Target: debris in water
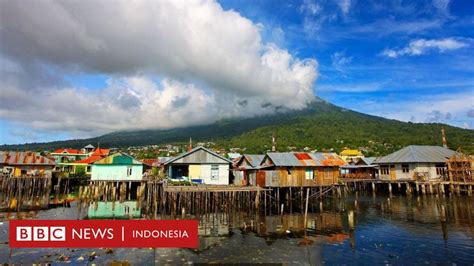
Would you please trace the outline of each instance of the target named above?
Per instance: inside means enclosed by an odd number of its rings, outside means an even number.
[[[92,252],[89,256],[88,260],[91,261],[92,261],[96,258],[96,254],[98,254],[94,251],[95,252]]]
[[[126,261],[127,260],[123,261],[119,261],[115,260],[113,261],[108,265],[113,266],[129,266],[131,265],[130,262]]]
[[[106,248],[105,250],[105,254],[112,254],[113,253],[113,249],[109,248]]]
[[[84,261],[84,258],[85,257],[81,256],[79,258],[78,257],[76,261],[80,262]]]

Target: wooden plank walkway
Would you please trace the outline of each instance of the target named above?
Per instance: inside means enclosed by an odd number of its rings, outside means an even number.
[[[199,185],[195,186],[165,186],[165,192],[251,192],[266,191],[270,189],[265,189],[260,187],[252,186],[245,186],[225,185]]]
[[[441,180],[433,180],[425,181],[411,180],[405,179],[407,180],[390,180],[370,179],[340,179],[346,183],[366,183],[385,184],[389,184],[387,183],[395,184],[400,183],[405,184],[403,183],[422,184],[433,184],[431,185],[439,184],[450,185],[448,184],[457,185],[474,185],[474,182],[451,181]]]

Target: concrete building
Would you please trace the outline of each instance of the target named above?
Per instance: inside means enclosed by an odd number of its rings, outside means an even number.
[[[191,150],[165,162],[165,170],[166,168],[168,178],[175,180],[190,181],[198,183],[220,185],[228,185],[230,182],[230,166],[232,161],[202,146],[199,146]]]
[[[427,146],[411,145],[386,156],[379,158],[374,161],[374,164],[379,165],[379,179],[386,180],[412,180],[427,181],[432,180],[447,179],[448,174],[446,161],[455,154],[455,151],[443,147],[435,146]]]

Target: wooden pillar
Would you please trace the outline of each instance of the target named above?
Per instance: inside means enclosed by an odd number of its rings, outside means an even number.
[[[348,221],[349,229],[352,230],[355,228],[354,219],[354,212],[353,210],[349,210],[348,213]]]
[[[445,223],[447,219],[446,216],[446,210],[444,205],[441,205],[440,208],[440,221],[443,223]]]

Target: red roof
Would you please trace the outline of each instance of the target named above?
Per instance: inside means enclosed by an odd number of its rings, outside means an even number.
[[[61,153],[72,154],[85,154],[82,151],[74,149],[58,149],[51,153],[63,154]]]
[[[110,151],[111,150],[107,149],[96,148],[92,154],[91,157],[94,156],[108,156]]]
[[[103,156],[97,156],[93,155],[89,157],[84,159],[72,162],[72,163],[79,164],[91,164],[95,162],[104,158]]]
[[[42,157],[39,153],[31,152],[22,152],[8,151],[6,152],[0,152],[0,162],[1,164],[10,165],[50,165],[54,166],[55,164],[54,160],[52,160],[43,156]]]
[[[295,153],[294,155],[296,156],[298,160],[310,160],[312,159],[310,155],[306,153]]]
[[[158,159],[143,159],[142,162],[147,165],[150,166],[158,166],[160,164],[160,160]]]

